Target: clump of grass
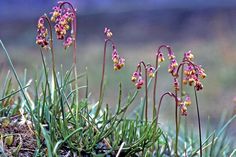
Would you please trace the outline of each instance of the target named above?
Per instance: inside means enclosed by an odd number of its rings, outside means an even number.
[[[12,86],[12,80],[8,73],[2,89],[2,97],[0,100],[0,116],[5,118],[0,121],[2,127],[8,127],[12,119],[4,120],[8,117],[20,115],[24,119],[23,124],[28,121],[27,125],[34,135],[37,146],[33,152],[32,156],[132,156],[192,156],[201,155],[212,156],[220,154],[223,156],[228,155],[233,156],[235,152],[227,143],[224,138],[220,138],[228,125],[234,120],[236,116],[231,117],[220,129],[207,134],[205,141],[202,141],[200,114],[197,92],[204,88],[200,80],[206,77],[204,69],[193,61],[194,57],[191,51],[185,53],[182,60],[178,65],[175,55],[170,46],[166,45],[161,45],[157,50],[155,57],[155,66],[140,60],[132,76],[131,81],[135,83],[137,90],[124,97],[122,84],[117,82],[119,90],[117,106],[115,113],[111,113],[108,103],[103,110],[104,87],[107,47],[111,42],[112,50],[112,61],[114,66],[114,70],[117,71],[124,67],[126,60],[119,55],[116,44],[112,38],[113,34],[109,28],[105,28],[104,33],[105,36],[103,57],[102,72],[98,102],[94,104],[90,103],[91,97],[88,90],[88,76],[87,72],[83,73],[77,71],[76,50],[76,9],[68,2],[59,2],[53,9],[51,19],[45,14],[38,19],[36,43],[40,46],[40,50],[42,61],[42,71],[39,72],[39,78],[34,79],[33,83],[27,80],[27,75],[25,74],[23,81],[18,76],[10,57],[2,42],[0,42],[6,55],[20,89],[14,90]],[[192,129],[191,134],[181,134],[181,116],[187,116],[187,108],[192,103],[189,94],[185,93],[186,84],[193,87],[197,112],[199,133],[197,137]],[[175,115],[175,130],[164,132],[159,126],[158,122],[162,101],[166,95],[174,99]],[[161,95],[158,104],[156,98],[158,94],[156,93],[158,72],[160,67],[160,63],[165,60],[164,56],[163,49],[167,50],[170,63],[168,69],[173,79],[172,86],[174,91],[166,91]],[[63,45],[66,50],[73,46],[73,63],[70,69],[57,71],[55,56],[56,53],[53,48],[53,30],[58,40],[64,40]],[[126,116],[127,111],[141,91],[144,84],[145,88],[145,102],[142,109],[141,115],[137,113],[135,118],[129,120]],[[12,145],[13,135],[9,136],[1,133],[0,144],[0,153],[6,156],[4,149],[6,149],[2,143]],[[152,120],[148,119],[149,95],[149,87],[153,79]],[[23,144],[19,144],[14,154],[17,156],[22,149]],[[52,67],[48,66],[45,58],[51,56]],[[84,98],[79,93],[85,92]],[[142,106],[142,101],[138,107]],[[5,137],[12,137],[11,139]]]

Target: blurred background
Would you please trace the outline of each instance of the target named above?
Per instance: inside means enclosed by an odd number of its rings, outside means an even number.
[[[195,56],[195,62],[203,65],[208,76],[204,82],[204,90],[199,93],[199,99],[202,122],[205,123],[210,116],[213,128],[217,126],[221,116],[225,111],[229,115],[236,111],[236,75],[236,0],[229,0],[222,2],[222,0],[196,0],[192,1],[186,0],[167,0],[139,0],[122,0],[118,1],[112,0],[71,0],[78,12],[78,68],[80,73],[84,72],[87,66],[89,77],[89,89],[92,95],[90,99],[93,103],[98,100],[101,72],[103,44],[104,40],[103,35],[104,26],[111,28],[116,45],[121,56],[125,57],[126,61],[126,67],[120,72],[114,72],[111,59],[111,47],[108,51],[106,72],[106,85],[105,98],[104,102],[109,104],[114,111],[117,100],[119,82],[123,83],[123,98],[130,92],[134,92],[135,88],[130,79],[132,73],[140,60],[154,64],[155,62],[154,58],[156,50],[161,44],[166,44],[170,45],[179,59],[182,57],[184,52],[191,50]],[[27,68],[30,74],[29,78],[34,77],[40,72],[41,66],[41,59],[39,49],[35,43],[36,27],[38,17],[45,13],[49,13],[57,1],[39,0],[8,0],[6,1],[0,0],[0,38],[5,44],[10,54],[19,73],[23,73],[24,69]],[[167,63],[163,63],[159,73],[158,95],[165,92],[172,89],[172,82],[171,78],[167,72]],[[62,65],[66,68],[70,67],[72,63],[72,50],[70,49],[65,53],[61,42],[56,41],[57,64]],[[161,113],[161,125],[174,122],[174,109],[173,102],[165,99]],[[195,103],[189,109],[189,115],[185,117],[190,125],[197,127]],[[0,77],[4,78],[8,69],[9,68],[4,55],[0,52],[0,63],[2,71]],[[132,118],[134,109],[135,110],[144,94],[142,90],[136,100],[130,109],[130,115]],[[231,126],[231,133],[236,135],[235,124]],[[188,89],[189,94],[193,97],[193,89]],[[50,54],[45,52],[45,56],[50,60]]]

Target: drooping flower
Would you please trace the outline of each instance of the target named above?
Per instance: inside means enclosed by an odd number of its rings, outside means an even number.
[[[199,73],[198,73],[202,79],[205,79],[207,75],[206,74],[204,69],[200,66],[198,66]]]
[[[112,48],[113,48],[112,59],[114,64],[114,68],[115,72],[116,70],[120,70],[125,64],[125,59],[119,56],[118,53],[118,52],[115,45],[113,43]]]
[[[184,58],[191,61],[194,59],[194,55],[192,54],[191,50],[185,53],[184,54]]]
[[[173,51],[169,51],[168,56],[169,60],[173,60],[175,57],[174,52]]]
[[[113,34],[112,33],[110,29],[106,27],[105,26],[104,33],[104,34],[108,39],[112,37]]]
[[[40,29],[44,27],[44,20],[41,16],[38,20],[38,26],[37,24],[38,29]]]
[[[118,54],[117,49],[116,50],[115,46],[113,46],[113,50],[112,57],[113,63],[115,64],[119,63],[119,58],[120,58]]]
[[[58,1],[57,6],[55,6],[51,9],[53,9],[53,12],[49,13],[52,14],[51,21],[54,22],[55,22],[58,17],[61,16],[62,11],[60,7],[60,6],[63,2],[62,1]]]
[[[177,78],[174,78],[174,89],[178,91],[179,89],[179,83]]]
[[[163,53],[159,53],[158,56],[158,62],[160,63],[164,61],[165,61]]]
[[[185,104],[183,102],[180,107],[181,115],[183,116],[187,116],[187,108]]]
[[[196,90],[198,91],[203,89],[203,86],[201,82],[200,81],[196,81],[195,86]]]
[[[144,83],[144,81],[140,75],[135,85],[137,89],[141,89]]]
[[[184,103],[186,106],[190,106],[191,104],[191,99],[189,95],[187,95],[185,99]]]
[[[132,82],[138,81],[136,80],[140,77],[138,76],[141,76],[141,73],[136,71],[135,71],[132,76],[131,79]]]
[[[123,58],[119,58],[118,62],[119,61],[118,63],[114,63],[114,70],[117,71],[115,70],[120,70],[125,64],[125,59]]]
[[[172,59],[170,62],[168,70],[169,74],[170,73],[174,76],[176,73],[176,69],[177,71],[178,64],[176,60],[177,59]]]
[[[73,42],[73,41],[72,37],[67,37],[63,44],[65,49],[69,47]]]
[[[155,76],[155,68],[151,66],[150,65],[147,69],[148,75],[151,79],[152,78]]]

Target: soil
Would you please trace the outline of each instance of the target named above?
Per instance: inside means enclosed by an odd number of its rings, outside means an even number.
[[[0,149],[0,155],[1,157],[1,152],[3,155],[3,151],[8,157],[18,156],[19,157],[29,157],[33,156],[34,152],[37,147],[36,139],[33,131],[32,130],[32,126],[29,124],[23,123],[23,124],[18,122],[20,121],[17,119],[11,118],[8,123],[7,125],[2,123],[0,125],[0,148],[3,147],[2,148],[2,153]],[[7,142],[7,138],[12,137],[13,135],[13,139],[12,143],[11,140]],[[17,154],[16,151],[18,148],[19,152]]]

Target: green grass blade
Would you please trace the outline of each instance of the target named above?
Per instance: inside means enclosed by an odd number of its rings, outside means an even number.
[[[14,75],[19,85],[23,96],[25,100],[27,105],[27,109],[31,114],[32,117],[35,122],[36,120],[36,118],[33,113],[32,109],[28,100],[24,91],[23,87],[17,74],[13,64],[9,55],[2,41],[0,39],[0,43],[3,49],[5,54],[7,57],[7,58],[12,70],[13,70]]]
[[[53,157],[52,146],[53,145],[50,137],[47,132],[42,125],[41,123],[40,125],[42,132],[43,136],[44,136],[47,148],[48,155],[47,153],[48,157]]]
[[[80,128],[79,128],[75,130],[66,137],[65,138],[64,140],[59,140],[54,147],[53,152],[54,155],[56,155],[57,150],[60,148],[61,144],[65,143],[67,140],[75,134],[83,129],[81,126]]]
[[[20,89],[18,90],[17,90],[11,93],[4,97],[0,99],[0,101],[2,101],[16,94],[22,90]],[[25,86],[22,88],[25,89],[29,87],[30,85],[29,84]]]

